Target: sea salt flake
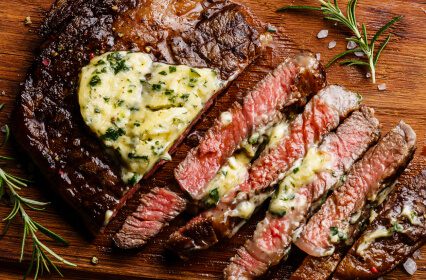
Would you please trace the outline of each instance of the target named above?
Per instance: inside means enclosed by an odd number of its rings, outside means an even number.
[[[357,44],[353,41],[348,41],[347,45],[347,49],[351,50],[356,48],[357,46]]]
[[[370,78],[371,77],[371,73],[369,72],[367,72],[366,75],[367,78]]]
[[[354,54],[358,57],[364,57],[364,53],[362,52],[354,52]]]
[[[421,252],[419,248],[418,250],[416,250],[413,254],[413,258],[416,259],[420,259],[421,257]]]
[[[383,91],[387,89],[387,87],[385,83],[382,83],[377,86],[378,90]]]
[[[315,55],[317,60],[320,61],[321,59],[321,53],[316,53],[316,55]]]
[[[329,42],[328,47],[329,49],[333,49],[336,45],[337,44],[336,41],[332,40],[334,41]]]
[[[412,275],[416,272],[417,268],[417,264],[416,263],[412,258],[408,258],[404,264],[403,265],[404,269],[406,270],[408,274]]]
[[[322,39],[328,37],[328,30],[326,29],[324,29],[320,31],[319,32],[317,35],[317,37],[318,39]]]

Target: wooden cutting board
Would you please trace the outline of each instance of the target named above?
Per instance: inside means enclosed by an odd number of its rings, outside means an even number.
[[[143,278],[174,279],[217,279],[222,277],[222,271],[228,260],[252,233],[258,220],[262,218],[262,213],[258,213],[233,239],[222,243],[208,251],[199,253],[187,262],[176,260],[164,251],[164,242],[172,231],[184,223],[189,216],[178,218],[143,249],[129,252],[121,252],[111,248],[108,233],[119,225],[119,221],[113,222],[109,231],[95,239],[89,238],[81,223],[45,185],[43,179],[38,179],[29,188],[22,191],[26,196],[40,200],[53,202],[44,212],[29,211],[35,219],[64,237],[70,242],[70,246],[65,248],[48,241],[49,245],[67,259],[77,264],[77,268],[61,267],[66,279],[139,279]],[[366,104],[375,108],[378,117],[382,123],[384,134],[402,118],[414,128],[418,136],[418,149],[412,167],[413,171],[426,167],[420,160],[426,156],[425,136],[426,132],[426,92],[424,88],[426,81],[426,4],[419,0],[388,0],[384,1],[364,0],[359,3],[358,15],[360,22],[366,22],[369,30],[376,30],[395,15],[405,15],[403,21],[397,25],[391,42],[385,51],[378,65],[378,82],[387,84],[387,91],[379,91],[365,76],[366,70],[335,65],[328,70],[328,82],[340,84],[363,95]],[[225,110],[233,100],[253,85],[288,55],[307,49],[321,54],[322,61],[326,61],[346,47],[345,36],[349,35],[340,28],[322,20],[319,14],[314,12],[283,14],[275,13],[276,8],[286,4],[317,4],[315,0],[237,0],[249,6],[262,21],[270,23],[278,29],[275,39],[275,47],[269,49],[233,83],[228,92],[222,95],[194,129],[202,132],[207,129],[221,110]],[[0,103],[5,103],[6,107],[0,114],[0,124],[11,123],[10,114],[13,107],[15,97],[31,63],[40,40],[35,31],[49,8],[53,0],[0,0]],[[0,279],[19,279],[28,264],[30,250],[28,246],[23,264],[18,263],[22,224],[18,221],[13,223],[8,233],[0,242]],[[144,190],[154,185],[176,187],[172,174],[173,167],[183,158],[190,147],[188,140],[178,149],[173,161],[160,168],[153,179],[145,183]],[[15,174],[37,178],[37,171],[28,164],[28,160],[18,153],[13,140],[0,150],[0,154],[14,156],[19,160],[5,168]],[[304,255],[294,250],[287,262],[276,267],[266,278],[271,279],[286,279]],[[418,271],[411,279],[426,279],[426,246],[421,250],[425,259],[417,261]],[[410,276],[399,268],[384,279],[406,279]],[[321,29],[328,29],[330,33],[328,38],[320,40],[315,37]],[[11,208],[1,201],[0,206],[0,217],[4,217]],[[136,204],[130,200],[129,207],[119,216],[124,217]],[[89,262],[94,255],[100,260],[96,267]],[[333,50],[328,50],[328,43],[333,40],[338,43]],[[22,23],[28,15],[33,23],[28,27]],[[54,276],[44,278],[58,278]]]

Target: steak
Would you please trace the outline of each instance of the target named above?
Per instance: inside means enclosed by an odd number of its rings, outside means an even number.
[[[297,189],[293,198],[294,208],[289,210],[281,217],[268,211],[264,220],[258,224],[252,239],[248,240],[237,252],[235,257],[231,258],[231,262],[224,271],[226,279],[250,279],[260,276],[266,272],[269,267],[277,264],[286,256],[291,244],[293,235],[303,224],[313,203],[324,195],[340,181],[342,176],[347,172],[355,161],[365,153],[367,149],[377,141],[380,134],[378,121],[374,116],[374,111],[366,107],[362,107],[360,111],[355,112],[338,127],[336,132],[327,135],[317,150],[331,158],[331,163],[326,170],[316,173],[310,182]]]
[[[289,58],[257,84],[254,89],[247,93],[243,100],[242,104],[235,103],[229,111],[231,121],[225,125],[218,120],[209,130],[196,148],[192,149],[186,157],[175,170],[175,177],[183,190],[187,192],[197,201],[206,195],[206,186],[216,174],[220,168],[235,151],[243,140],[248,138],[252,133],[261,127],[271,123],[277,116],[283,108],[296,103],[303,106],[311,96],[325,86],[325,74],[321,65],[310,55],[303,54],[293,58]]]
[[[415,150],[416,138],[415,133],[410,126],[401,121],[398,125],[387,134],[378,144],[371,148],[361,160],[354,165],[344,184],[335,191],[326,201],[319,211],[310,220],[306,226],[300,238],[296,241],[296,245],[301,249],[310,255],[318,257],[332,254],[335,248],[334,244],[338,244],[351,237],[349,231],[351,227],[357,220],[367,202],[375,199],[380,191],[397,175],[400,170],[403,170],[411,159]]]
[[[262,27],[244,7],[225,0],[213,1],[204,0],[192,1],[190,5],[180,5],[178,1],[164,0],[143,1],[125,0],[120,1],[104,0],[74,1],[59,1],[60,5],[54,7],[43,25],[43,33],[46,39],[18,97],[15,111],[13,128],[18,142],[24,151],[28,153],[50,183],[51,187],[80,215],[89,229],[95,233],[105,224],[137,189],[140,185],[130,186],[122,182],[119,163],[105,150],[101,143],[86,126],[81,116],[77,96],[80,69],[89,62],[90,57],[110,51],[127,50],[150,52],[155,60],[168,63],[183,63],[193,66],[204,66],[217,69],[226,85],[238,75],[260,53],[262,45],[259,39]],[[173,144],[172,153],[186,133]],[[211,101],[205,105],[205,109],[210,105]]]
[[[426,170],[423,170],[420,174],[413,178],[404,175],[394,188],[373,223],[369,225],[361,237],[357,240],[348,253],[340,263],[334,274],[333,279],[375,279],[384,274],[389,272],[411,255],[426,242]],[[366,241],[374,235],[378,236],[372,240]]]
[[[140,198],[140,204],[136,210],[131,215],[127,217],[120,231],[116,233],[113,239],[117,247],[124,249],[139,247],[144,245],[148,239],[156,235],[170,221],[183,211],[186,205],[186,201],[175,193],[165,188],[160,188],[156,187],[147,194],[143,194]]]
[[[198,217],[190,221],[183,227],[171,235],[168,245],[183,256],[193,250],[205,249],[215,244],[221,238],[233,236],[238,230],[250,217],[252,213],[273,191],[272,185],[278,180],[281,174],[289,170],[296,161],[304,157],[308,149],[313,145],[321,141],[324,135],[337,127],[341,120],[353,111],[358,109],[361,97],[355,93],[349,92],[338,86],[329,86],[316,95],[306,106],[303,113],[296,117],[289,126],[289,134],[281,139],[274,145],[265,149],[249,170],[249,175],[245,182],[237,186],[221,198],[217,206],[204,212]],[[200,224],[204,224],[201,231],[195,230],[201,228]],[[242,215],[245,211],[247,215]]]

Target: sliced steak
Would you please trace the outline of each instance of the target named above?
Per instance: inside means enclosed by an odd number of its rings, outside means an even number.
[[[318,257],[308,256],[304,259],[302,263],[292,275],[291,274],[290,280],[324,280],[329,279],[334,270],[345,254],[344,250],[340,250],[339,248],[331,255],[322,257]]]
[[[286,256],[291,244],[293,235],[302,225],[307,217],[313,202],[319,199],[341,181],[341,177],[348,171],[354,162],[366,152],[368,148],[378,140],[380,134],[378,121],[374,116],[374,111],[366,107],[362,107],[360,111],[355,112],[338,127],[336,132],[327,135],[318,149],[318,153],[323,153],[331,160],[326,169],[315,174],[308,183],[296,189],[291,199],[293,208],[286,210],[282,217],[269,211],[264,220],[258,224],[252,239],[248,240],[245,245],[238,250],[236,256],[232,258],[230,263],[224,271],[226,279],[250,279],[260,276],[266,272],[269,267],[277,264]],[[258,265],[244,258],[255,259]]]
[[[116,233],[113,239],[117,247],[124,249],[139,247],[144,245],[148,239],[154,236],[170,221],[183,211],[186,205],[186,201],[175,193],[167,189],[156,187],[147,194],[140,195],[140,204],[137,209],[137,210],[127,217],[120,231]]]
[[[296,245],[301,249],[310,255],[318,257],[330,255],[334,252],[335,245],[351,237],[349,230],[351,224],[355,223],[367,202],[375,199],[379,192],[397,175],[400,170],[403,170],[411,159],[415,150],[416,138],[415,133],[410,126],[401,121],[397,126],[393,129],[375,146],[370,149],[363,158],[354,165],[344,184],[335,191],[326,201],[319,211],[310,220],[306,226],[300,238],[296,241]]]
[[[353,111],[358,109],[361,97],[355,93],[349,92],[338,86],[329,86],[316,95],[306,106],[304,112],[295,118],[290,125],[288,134],[271,146],[266,148],[250,168],[247,180],[223,196],[215,208],[206,211],[196,218],[190,221],[183,227],[171,235],[169,242],[170,247],[182,254],[195,250],[208,248],[217,242],[209,242],[233,236],[244,223],[249,219],[253,212],[273,191],[272,185],[278,180],[281,174],[287,172],[296,161],[304,157],[308,149],[313,145],[321,141],[324,135],[337,127],[341,120]],[[205,225],[203,232],[193,230],[199,227],[200,222]]]
[[[332,279],[375,279],[384,274],[391,271],[398,265],[404,261],[426,242],[426,170],[423,170],[420,174],[413,178],[402,177],[400,182],[396,185],[381,209],[373,223],[369,225],[361,237],[357,240],[348,253],[340,263]]]
[[[164,0],[143,1],[78,0],[74,1],[60,1],[61,5],[52,10],[44,25],[44,33],[47,39],[41,47],[40,52],[20,94],[17,98],[17,105],[14,115],[13,130],[19,144],[26,151],[48,179],[53,189],[78,212],[88,227],[95,233],[136,190],[138,186],[128,186],[120,180],[120,165],[110,154],[105,152],[100,140],[95,137],[86,126],[81,116],[77,96],[80,69],[96,54],[117,50],[140,50],[152,53],[156,60],[169,63],[185,63],[192,66],[204,65],[218,70],[226,84],[237,76],[259,53],[262,47],[258,37],[261,27],[244,7],[228,1],[212,1],[204,0],[194,1],[189,5],[181,5],[179,1]],[[176,48],[177,41],[186,43],[187,48]],[[171,153],[183,137],[183,134],[170,150]],[[215,52],[207,52],[206,47]],[[205,109],[212,103],[208,102]]]
[[[311,96],[325,86],[325,74],[322,67],[315,58],[307,54],[303,54],[293,58],[288,59],[280,65],[255,86],[255,88],[246,94],[241,105],[237,103],[226,113],[230,121],[224,123],[218,120],[209,130],[196,148],[192,149],[175,170],[175,177],[183,190],[189,193],[195,199],[199,200],[206,195],[206,186],[216,174],[220,168],[235,151],[244,139],[248,138],[254,131],[274,120],[283,108],[296,103],[304,105]]]

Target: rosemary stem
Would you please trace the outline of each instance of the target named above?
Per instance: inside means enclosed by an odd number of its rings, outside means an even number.
[[[369,58],[369,66],[371,73],[372,83],[375,84],[376,82],[376,74],[374,62],[373,55],[370,55]]]

